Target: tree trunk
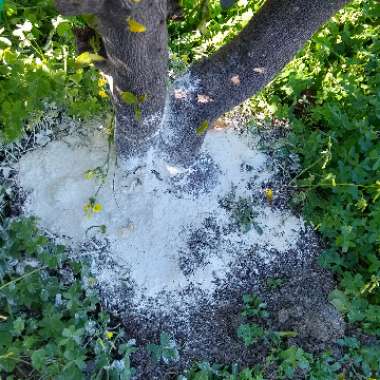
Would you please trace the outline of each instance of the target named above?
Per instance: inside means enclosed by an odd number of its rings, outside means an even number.
[[[272,80],[277,73],[289,62],[309,38],[336,12],[350,0],[268,0],[240,34],[212,56],[192,65],[187,73],[173,84],[167,93],[167,33],[166,20],[168,9],[166,0],[89,0],[56,0],[59,9],[64,14],[94,13],[99,18],[100,30],[106,50],[109,70],[114,82],[113,99],[116,109],[116,127],[115,136],[117,149],[120,155],[129,157],[145,153],[154,143],[171,163],[186,166],[191,164],[204,139],[204,135],[197,132],[198,127],[210,125],[215,119],[253,95]],[[145,96],[145,101],[140,104],[128,105],[119,98],[122,91],[128,91],[137,96]],[[128,20],[135,20],[147,27],[145,33],[132,33],[128,27]],[[139,113],[141,108],[141,121]]]
[[[167,90],[168,52],[168,36],[166,23],[167,13],[167,0],[142,0],[141,2],[124,0],[56,0],[58,8],[64,15],[76,15],[84,13],[90,13],[97,16],[97,32],[101,35],[106,54],[106,70],[112,79],[112,98],[116,110],[115,141],[118,154],[126,158],[144,154],[154,142],[163,119]],[[139,32],[130,27],[131,23],[140,23],[146,30]],[[129,92],[133,97],[126,102],[120,97],[123,92]]]

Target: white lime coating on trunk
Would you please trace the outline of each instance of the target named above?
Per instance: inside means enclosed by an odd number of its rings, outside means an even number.
[[[245,199],[252,196],[252,182],[257,189],[273,177],[274,173],[269,169],[268,157],[256,148],[258,140],[252,134],[231,129],[210,131],[206,137],[198,163],[203,168],[208,167],[211,156],[215,181],[209,186],[209,173],[197,180],[196,169],[190,169],[185,173],[162,162],[152,149],[144,159],[122,163],[115,167],[115,153],[110,151],[109,168],[105,181],[96,198],[96,202],[102,205],[102,211],[88,218],[82,208],[96,192],[99,184],[97,180],[85,180],[84,172],[101,166],[107,161],[108,151],[107,139],[98,129],[87,130],[86,136],[74,133],[60,140],[26,154],[20,159],[19,182],[27,194],[24,210],[24,214],[38,216],[42,227],[60,236],[67,236],[71,243],[82,244],[89,236],[106,237],[110,243],[110,251],[114,260],[129,269],[130,279],[134,284],[136,301],[143,298],[156,297],[161,291],[171,292],[174,298],[190,285],[211,295],[215,287],[215,279],[223,279],[228,272],[230,264],[238,260],[239,254],[253,246],[258,247],[253,254],[262,255],[262,260],[269,263],[272,259],[270,249],[280,252],[286,252],[295,247],[304,226],[304,222],[287,211],[274,210],[268,202],[258,202],[254,205],[255,223],[262,228],[262,233],[253,227],[246,234],[237,229],[231,229],[231,213],[220,205],[220,201],[234,189],[235,197]],[[201,231],[207,218],[212,218],[221,232],[214,247],[210,245],[207,236],[200,247],[188,244],[196,230]],[[194,253],[197,248],[205,256],[189,271],[185,272],[180,264]],[[106,285],[118,280],[114,274],[100,265],[96,269],[99,281]],[[96,226],[106,226],[106,232],[103,236]],[[191,191],[192,187],[198,187],[199,191]],[[244,169],[248,164],[249,170]]]

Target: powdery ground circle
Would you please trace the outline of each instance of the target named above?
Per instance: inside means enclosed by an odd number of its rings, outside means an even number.
[[[269,168],[268,157],[257,149],[258,141],[251,133],[232,129],[212,130],[206,138],[200,157],[192,168],[185,170],[168,166],[157,157],[153,151],[146,157],[138,161],[118,164],[104,134],[97,129],[87,130],[85,135],[74,133],[60,140],[51,142],[44,147],[25,154],[20,160],[19,183],[27,194],[24,210],[24,214],[37,216],[42,227],[59,236],[65,236],[71,244],[80,244],[94,237],[108,241],[108,250],[114,262],[124,268],[133,291],[135,304],[140,306],[144,299],[153,299],[164,293],[169,293],[173,300],[180,297],[186,288],[198,289],[211,296],[218,283],[223,280],[235,261],[253,246],[264,262],[269,262],[279,253],[283,253],[295,248],[300,235],[305,229],[303,221],[285,210],[275,210],[267,199],[260,198],[266,185],[275,175]],[[117,281],[117,276],[97,263],[94,268],[100,280],[106,286]],[[95,203],[101,205],[101,211],[85,215],[84,208],[91,197],[96,198]]]
[[[256,363],[265,352],[265,346],[245,349],[236,334],[240,321],[243,294],[256,293],[266,301],[272,314],[271,325],[274,330],[296,330],[299,335],[299,343],[315,349],[343,335],[344,323],[335,310],[327,304],[327,296],[334,286],[331,275],[320,269],[315,260],[320,250],[318,236],[285,206],[287,196],[279,192],[282,185],[278,170],[280,162],[258,149],[261,141],[257,134],[241,127],[209,131],[201,153],[189,170],[167,166],[153,150],[142,159],[124,163],[118,163],[100,124],[88,128],[73,126],[64,127],[65,135],[23,154],[18,163],[18,185],[25,193],[23,214],[37,216],[41,227],[71,248],[73,255],[89,262],[105,305],[122,319],[128,337],[136,338],[139,346],[159,341],[160,332],[165,331],[177,342],[179,360],[161,366],[154,362],[142,347],[132,358],[138,370],[138,379],[164,379],[182,371],[196,361],[249,364]],[[92,196],[102,209],[88,217],[83,209]],[[273,279],[282,283],[278,288],[267,287]],[[273,187],[273,203],[264,190]]]

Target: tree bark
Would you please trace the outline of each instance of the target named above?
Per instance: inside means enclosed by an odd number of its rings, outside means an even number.
[[[65,15],[78,15],[84,13],[96,14],[98,31],[102,37],[106,55],[107,74],[112,78],[112,92],[113,102],[116,109],[115,138],[116,148],[119,155],[126,158],[144,154],[154,142],[162,120],[164,111],[167,91],[168,50],[168,36],[166,23],[167,13],[167,0],[143,0],[139,2],[131,0],[56,0],[58,9]],[[138,99],[137,104],[130,104],[122,99],[121,94],[127,91]],[[130,27],[130,21],[137,22],[145,27],[145,32],[134,32]]]
[[[167,121],[168,130],[163,133],[161,141],[161,146],[170,161],[176,164],[188,166],[204,141],[204,135],[197,134],[197,128],[206,121],[210,125],[217,118],[253,95],[271,81],[274,77],[294,56],[312,36],[329,18],[346,4],[350,0],[267,0],[260,11],[255,15],[243,31],[234,39],[210,57],[192,65],[184,78],[180,78],[173,86],[170,96],[169,108],[170,112]]]
[[[205,138],[196,131],[200,126],[211,125],[215,119],[253,95],[272,80],[277,73],[289,62],[304,44],[331,16],[350,0],[268,0],[238,36],[210,57],[192,65],[187,73],[173,84],[168,92],[167,86],[168,40],[166,21],[168,13],[168,2],[171,8],[176,0],[56,0],[58,7],[63,14],[70,15],[89,13],[95,14],[99,20],[99,30],[106,50],[107,68],[113,79],[113,99],[116,109],[116,123],[115,138],[117,150],[120,156],[131,157],[145,153],[152,145],[156,145],[171,163],[184,166],[191,164]],[[129,105],[121,100],[120,93],[127,90],[136,96],[146,98],[140,104]],[[144,33],[132,33],[128,27],[128,20],[135,20],[147,27]]]

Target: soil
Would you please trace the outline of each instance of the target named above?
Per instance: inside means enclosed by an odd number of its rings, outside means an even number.
[[[265,344],[251,348],[244,347],[236,332],[242,321],[243,294],[256,294],[267,303],[270,316],[267,327],[277,331],[296,331],[297,337],[288,339],[288,344],[298,344],[309,351],[320,352],[328,347],[337,350],[333,342],[344,334],[345,325],[343,319],[328,302],[328,295],[335,286],[331,275],[317,264],[321,246],[318,235],[287,206],[294,190],[287,185],[297,172],[297,158],[289,154],[279,142],[285,128],[267,130],[241,127],[241,120],[229,120],[230,131],[222,133],[245,136],[253,134],[254,147],[248,142],[250,158],[258,157],[256,163],[240,157],[241,142],[232,137],[222,141],[235,141],[235,157],[241,158],[240,169],[227,173],[213,154],[212,142],[206,144],[209,150],[204,151],[189,172],[163,173],[161,165],[150,166],[144,161],[145,175],[140,175],[138,163],[128,169],[135,173],[129,178],[143,194],[147,182],[150,194],[159,191],[166,203],[181,201],[182,209],[168,208],[168,216],[161,210],[154,223],[162,219],[161,227],[152,236],[146,228],[134,247],[143,246],[147,255],[138,271],[132,262],[140,256],[121,256],[121,252],[128,253],[131,246],[115,244],[116,240],[125,238],[139,221],[139,212],[155,205],[155,198],[144,198],[135,214],[129,214],[128,225],[123,220],[123,233],[118,235],[119,224],[114,229],[111,220],[116,214],[111,210],[126,211],[118,204],[129,199],[121,198],[113,205],[117,173],[109,171],[100,198],[107,208],[108,220],[102,214],[89,221],[71,209],[65,214],[65,207],[73,202],[77,209],[96,187],[80,182],[79,175],[95,166],[109,153],[105,144],[78,144],[76,138],[80,136],[87,138],[89,131],[60,118],[59,123],[50,122],[36,128],[34,137],[20,146],[18,154],[6,154],[1,167],[10,169],[11,174],[5,179],[14,192],[18,191],[23,215],[36,215],[41,218],[40,226],[51,236],[69,246],[74,257],[89,262],[98,281],[98,286],[104,306],[123,321],[128,336],[135,339],[139,348],[132,358],[138,379],[174,379],[194,362],[205,362],[227,364],[236,363],[242,367],[257,363],[267,354],[268,348]],[[176,360],[155,362],[147,352],[145,345],[158,342],[162,331],[170,336],[179,354]],[[45,152],[64,155],[59,160],[63,187],[46,179],[54,159]],[[79,151],[83,159],[90,157],[85,163],[65,159],[65,154]],[[227,151],[218,158],[233,161],[226,146],[218,147],[218,152]],[[160,236],[172,237],[175,244],[159,245]],[[143,277],[145,268],[152,277],[156,266],[162,265],[157,278]],[[92,226],[107,225],[107,233],[104,237]],[[169,221],[183,213],[182,224],[177,227]],[[214,211],[206,213],[196,199],[211,202],[205,205]],[[177,277],[171,278],[166,266],[174,264]],[[68,183],[66,171],[75,172],[75,166],[81,167]],[[58,204],[63,213],[53,218],[54,204]],[[273,199],[269,199],[265,192],[268,188],[274,191]],[[245,205],[236,214],[237,204],[241,199]],[[231,183],[225,180],[226,173],[234,176]],[[44,195],[48,185],[52,202]],[[145,226],[151,216],[140,219]],[[174,250],[168,256],[165,250],[169,248]],[[139,196],[134,187],[134,201]],[[186,223],[186,213],[193,215]],[[147,246],[143,239],[153,239]],[[168,232],[164,229],[166,225],[173,229]],[[51,172],[51,178],[57,178],[56,173]],[[267,231],[265,223],[273,226]],[[95,155],[89,155],[89,147]],[[45,165],[44,171],[37,171]]]

